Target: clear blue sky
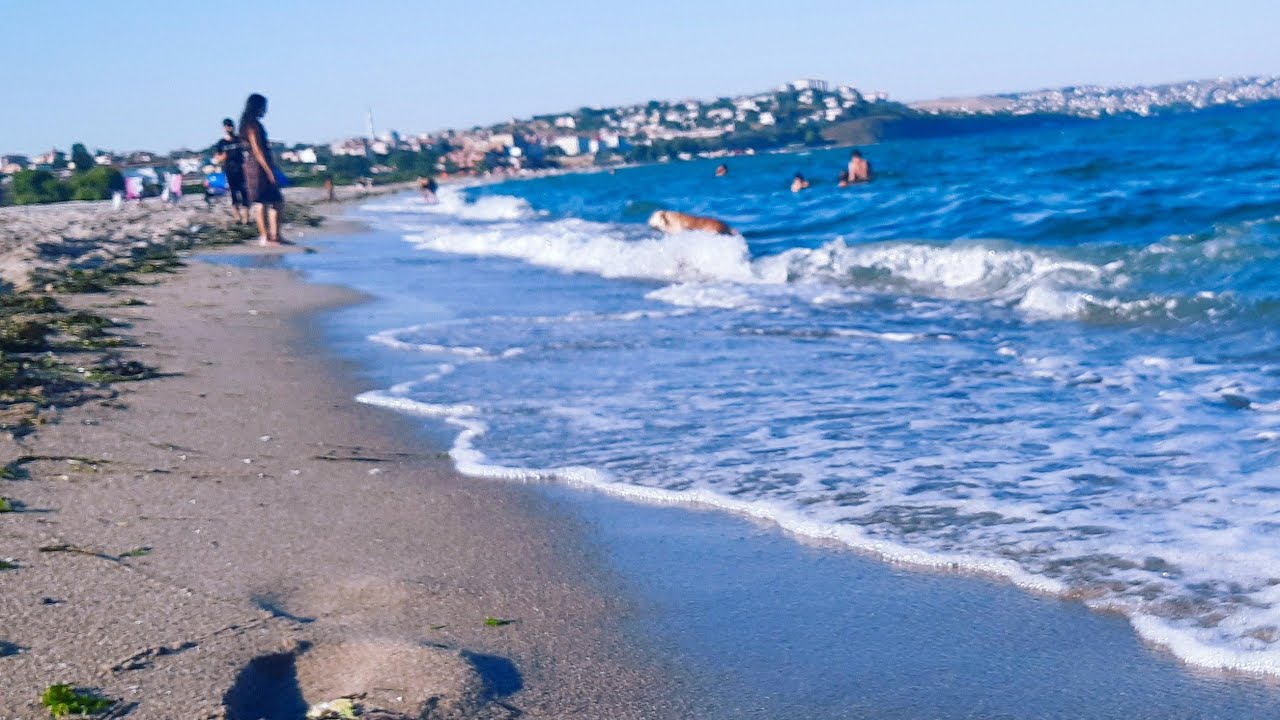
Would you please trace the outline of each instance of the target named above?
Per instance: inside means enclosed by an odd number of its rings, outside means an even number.
[[[46,0],[0,0],[7,66],[0,76],[0,152],[35,152],[81,140],[92,148],[167,150],[184,146],[203,147],[216,138],[221,117],[236,116],[248,92],[266,93],[272,103],[266,123],[275,140],[320,141],[363,132],[365,107],[372,105],[379,128],[415,132],[496,122],[510,117],[659,98],[707,97],[766,89],[796,77],[819,77],[908,100],[1087,83],[1145,83],[1229,75],[1280,73],[1280,1],[1260,0],[630,0],[624,2],[439,0],[229,0],[218,2]]]

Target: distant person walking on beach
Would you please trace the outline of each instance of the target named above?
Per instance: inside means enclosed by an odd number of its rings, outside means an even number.
[[[235,124],[231,118],[225,118],[222,122],[223,136],[215,145],[214,161],[222,167],[226,179],[227,191],[231,199],[234,217],[242,224],[250,223],[249,204],[246,199],[244,167],[244,156],[240,138],[236,135]]]
[[[800,173],[796,173],[791,184],[790,188],[792,192],[799,192],[810,187],[810,182]]]
[[[420,176],[418,179],[418,186],[424,200],[429,203],[433,203],[437,202],[437,194],[438,185],[433,177],[424,177]]]
[[[331,175],[326,175],[324,183],[324,189],[326,193],[328,203],[332,203],[335,202],[335,192],[333,180]]]
[[[183,192],[183,177],[181,172],[167,174],[165,178],[166,186],[165,193],[167,201],[176,205],[180,203]]]
[[[852,152],[847,171],[848,175],[847,179],[850,184],[862,182],[867,182],[871,180],[871,168],[869,163],[857,149]]]
[[[247,199],[253,206],[262,245],[281,245],[279,233],[279,217],[284,201],[277,179],[266,130],[260,121],[267,111],[267,99],[263,95],[255,93],[248,97],[239,123],[239,135],[249,152],[245,155],[243,165]]]

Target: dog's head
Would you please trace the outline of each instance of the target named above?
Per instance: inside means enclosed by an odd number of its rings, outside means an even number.
[[[668,216],[668,211],[661,210],[653,213],[650,217],[647,223],[649,227],[653,228],[665,233],[670,231],[670,219]]]

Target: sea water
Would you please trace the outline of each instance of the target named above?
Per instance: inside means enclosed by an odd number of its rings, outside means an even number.
[[[1011,133],[888,143],[864,148],[876,174],[872,183],[840,190],[833,179],[848,159],[848,149],[728,158],[729,175],[714,178],[715,159],[471,186],[445,185],[435,205],[411,195],[369,202],[359,213],[405,239],[393,271],[378,281],[403,310],[369,341],[404,357],[386,387],[358,399],[440,421],[459,470],[475,475],[584,484],[639,501],[708,505],[767,520],[800,535],[836,541],[892,562],[981,573],[1127,615],[1141,636],[1195,665],[1280,675],[1280,107],[1272,105],[1159,118],[1103,120]],[[736,237],[686,233],[663,238],[644,223],[657,208],[712,215],[741,231]],[[807,192],[788,192],[796,171],[815,181]]]

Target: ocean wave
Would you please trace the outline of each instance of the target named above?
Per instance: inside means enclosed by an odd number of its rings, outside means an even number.
[[[747,283],[755,282],[747,246],[742,237],[689,233],[657,238],[651,237],[632,238],[610,225],[570,219],[543,223],[522,224],[516,227],[492,226],[471,227],[456,225],[437,226],[407,238],[419,248],[438,252],[517,259],[536,265],[571,272],[585,272],[608,278],[630,278],[672,281],[725,280]]]
[[[1142,548],[1113,547],[1114,554],[1065,559],[1059,568],[1052,561],[1039,568],[1038,550],[1023,558],[923,547],[891,539],[871,525],[827,521],[788,501],[736,497],[703,487],[676,489],[631,483],[589,466],[527,467],[504,464],[488,457],[477,445],[490,429],[476,406],[466,403],[446,404],[422,402],[406,396],[410,383],[390,390],[365,392],[356,400],[418,417],[438,419],[457,428],[449,454],[459,472],[470,476],[518,482],[555,482],[601,492],[634,502],[717,509],[768,522],[795,536],[839,544],[894,564],[982,575],[1002,579],[1029,591],[1080,600],[1092,608],[1124,614],[1141,638],[1198,667],[1280,676],[1280,654],[1275,629],[1280,623],[1280,586],[1241,588],[1217,601],[1191,591],[1203,584],[1185,578],[1182,591],[1173,580],[1182,578],[1178,565],[1148,559],[1144,565],[1125,561],[1124,556],[1140,557]],[[588,409],[555,407],[549,413],[600,422]],[[883,339],[901,343],[912,339],[895,337]],[[1267,576],[1260,566],[1258,576]]]
[[[415,215],[442,216],[471,221],[513,221],[531,218],[538,215],[524,198],[504,195],[486,195],[470,200],[465,195],[466,186],[446,186],[439,190],[436,203],[430,203],[416,197],[397,196],[390,199],[366,203],[359,207],[360,212],[380,215],[393,213]]]
[[[1222,277],[1258,275],[1261,284],[1269,270],[1246,267],[1248,258],[1276,260],[1274,249],[1251,236],[1258,225],[1275,224],[1270,218],[1231,225],[1198,236],[1175,236],[1141,247],[1048,248],[1027,246],[1003,240],[960,240],[947,243],[904,239],[852,244],[839,237],[815,247],[800,247],[754,258],[743,237],[688,233],[657,237],[637,225],[548,218],[534,210],[525,199],[507,195],[482,195],[470,200],[462,187],[445,187],[436,205],[402,197],[363,206],[369,213],[396,214],[398,227],[415,229],[405,238],[424,250],[484,257],[504,257],[562,271],[667,282],[671,285],[649,293],[649,298],[681,307],[756,310],[782,298],[766,286],[786,286],[790,295],[820,296],[812,288],[818,284],[840,291],[914,295],[945,300],[991,303],[1016,310],[1031,319],[1107,322],[1216,320],[1226,315],[1271,307],[1265,301],[1243,299],[1232,292],[1135,290],[1151,279],[1172,287],[1211,286]]]

